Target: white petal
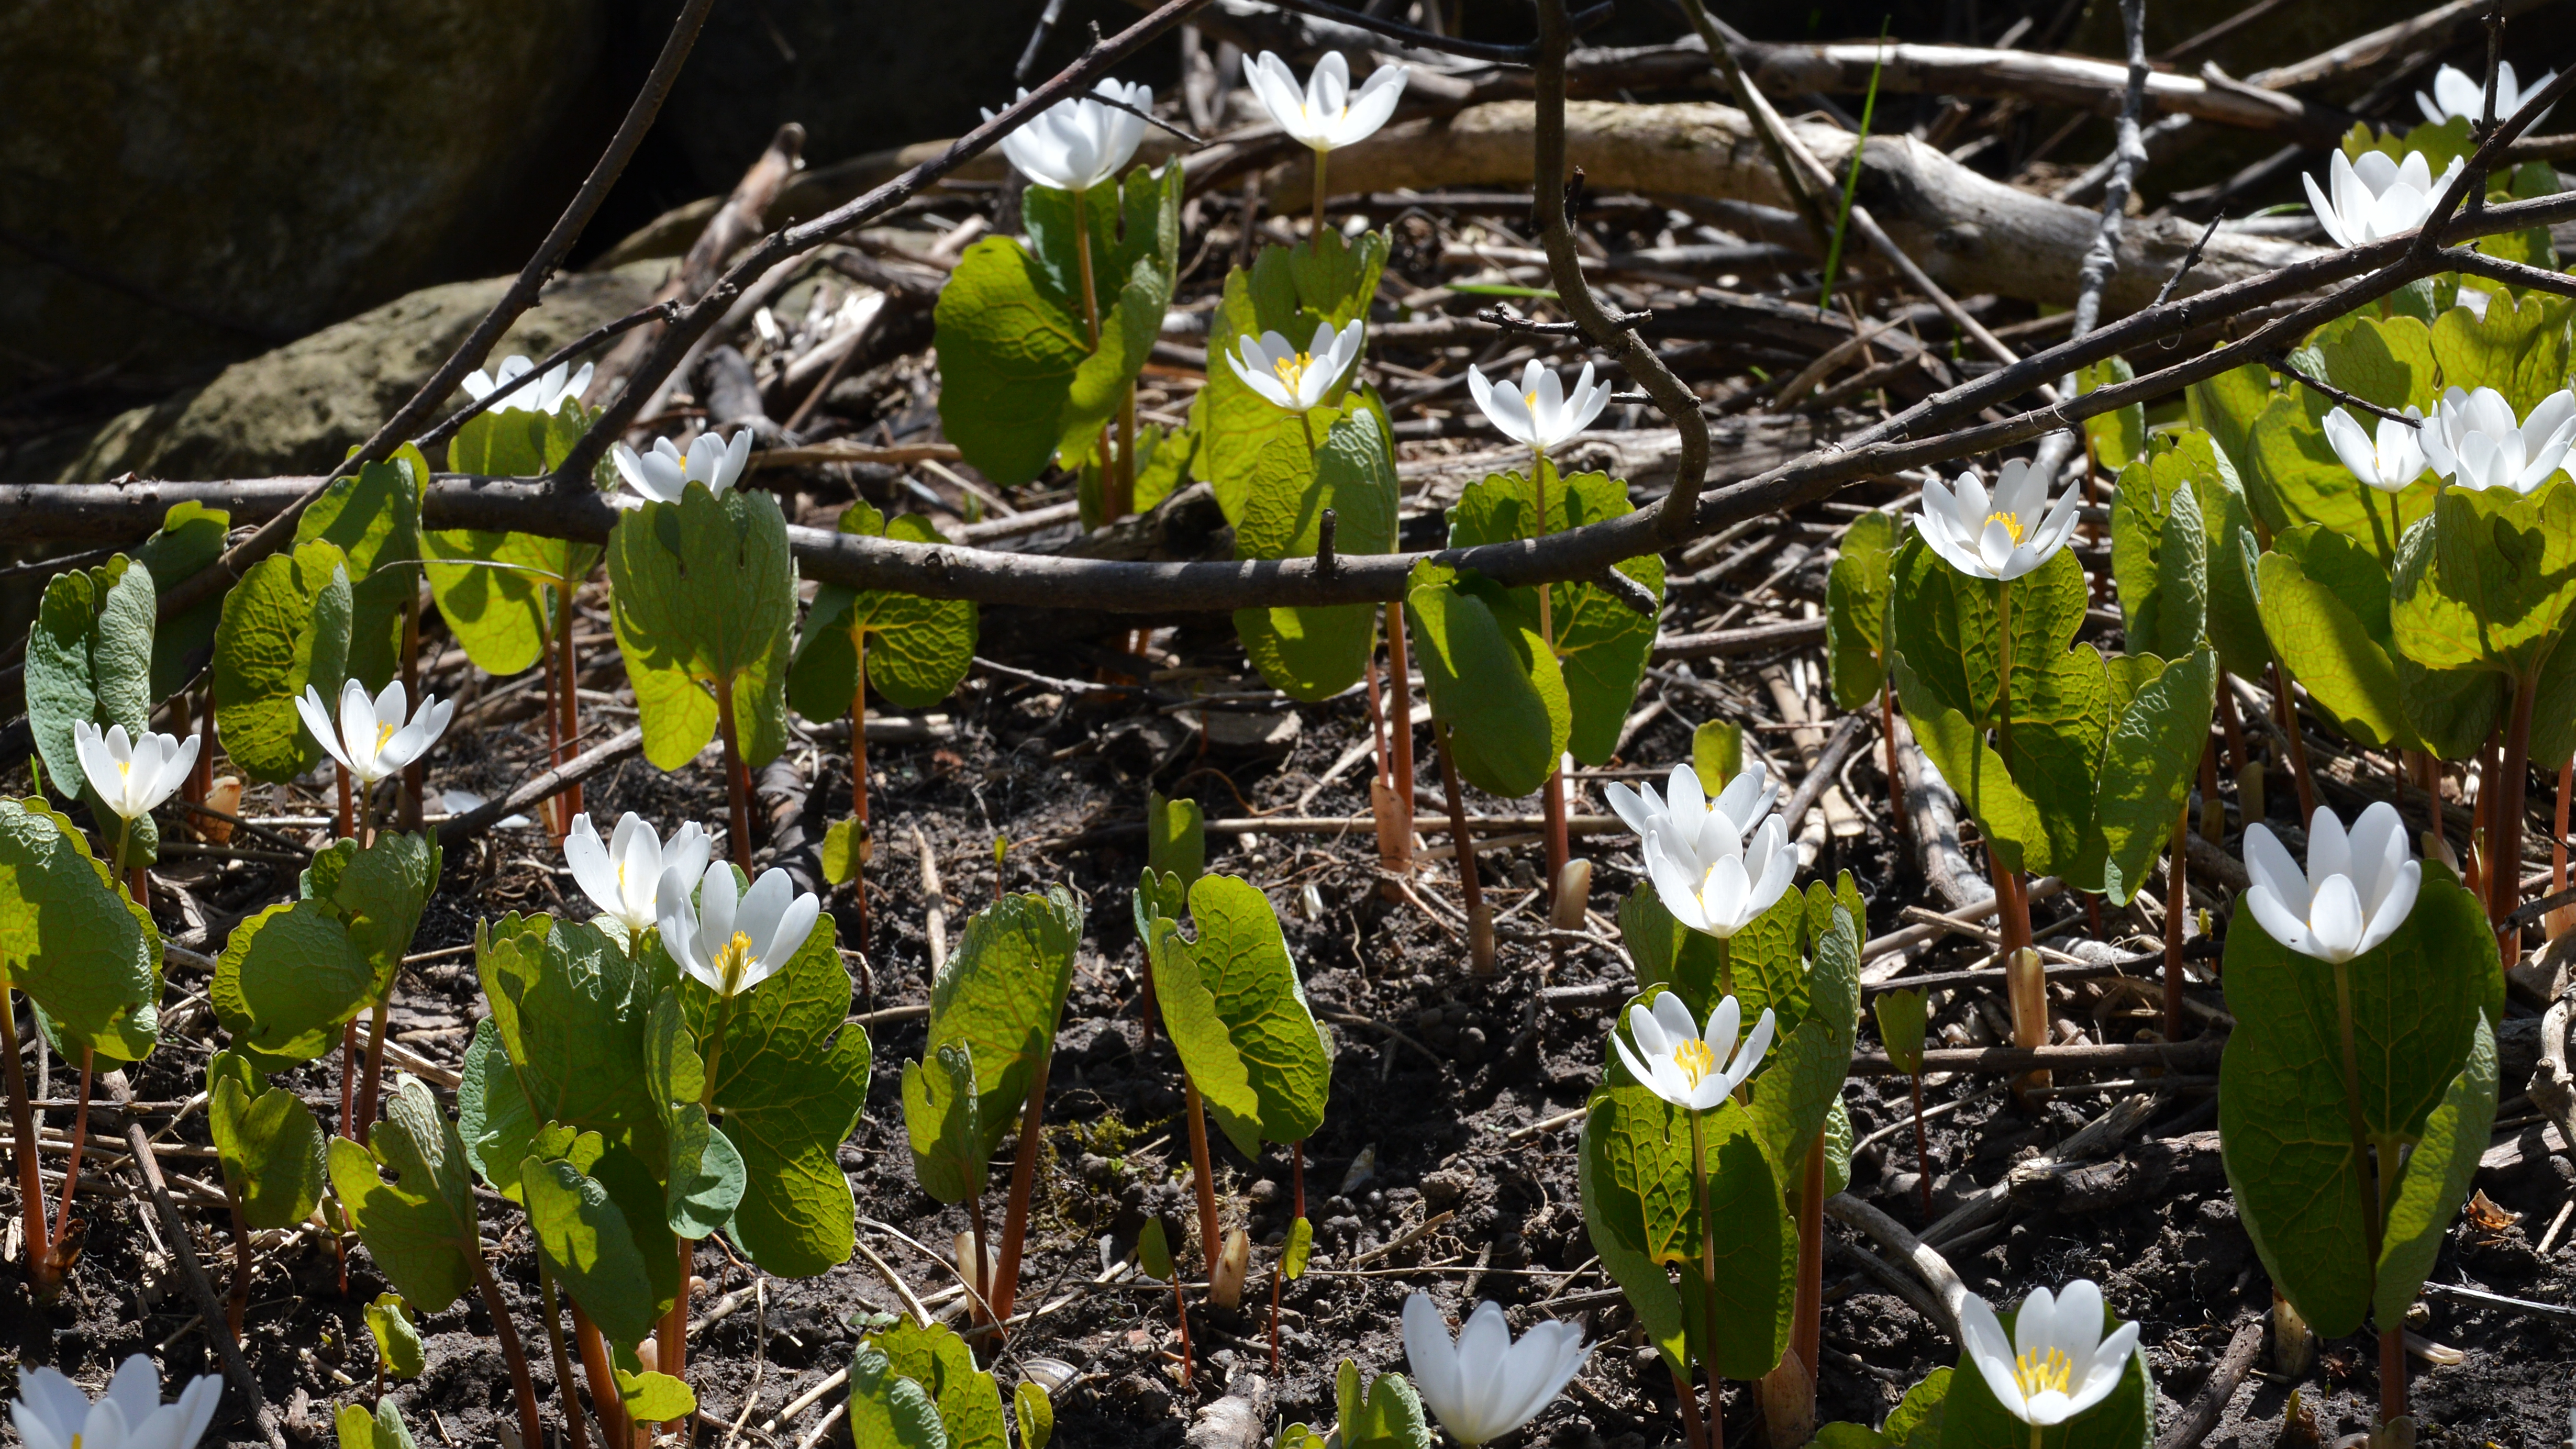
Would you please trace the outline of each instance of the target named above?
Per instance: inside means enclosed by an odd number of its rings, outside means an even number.
[[[2119,1384],[2135,1351],[2141,1327],[2134,1321],[2121,1324],[2101,1341],[2081,1378],[2072,1385],[2065,1417],[2071,1418],[2086,1411],[2106,1398]]]
[[[2357,945],[2357,953],[2370,951],[2384,943],[2407,919],[2419,895],[2422,876],[2421,863],[2410,859],[2401,864],[2384,898],[2374,907],[2366,930]]]
[[[2305,871],[2266,824],[2258,822],[2246,827],[2244,842],[2244,860],[2249,878],[2255,886],[2270,889],[2284,908],[2303,921],[2311,898]]]
[[[1461,1409],[1459,1364],[1455,1345],[1449,1337],[1439,1310],[1427,1294],[1417,1292],[1408,1296],[1403,1311],[1403,1336],[1408,1364],[1417,1393],[1436,1418],[1446,1425],[1458,1417]]]
[[[2024,1416],[2024,1397],[2013,1371],[2014,1349],[1992,1307],[1981,1297],[1970,1293],[1960,1306],[1959,1316],[1965,1349],[2001,1405],[2018,1419]]]
[[[2357,893],[2349,876],[2336,875],[2318,885],[2310,916],[2310,930],[2316,949],[2310,953],[2331,962],[2345,960],[2358,953],[2366,924]]]
[[[308,731],[333,759],[345,768],[350,762],[330,721],[318,689],[308,684],[307,691],[296,700],[297,710]]]
[[[618,873],[587,812],[575,816],[563,840],[563,855],[577,883],[588,897],[605,913],[622,915],[625,905],[618,887]]]

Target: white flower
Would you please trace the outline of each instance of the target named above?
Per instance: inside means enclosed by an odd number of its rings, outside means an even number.
[[[1757,759],[1738,772],[1713,801],[1705,799],[1697,772],[1690,763],[1676,764],[1667,780],[1668,797],[1659,797],[1651,783],[1634,789],[1621,782],[1609,784],[1604,792],[1615,813],[1640,837],[1641,851],[1650,839],[1662,839],[1667,856],[1697,876],[1724,854],[1741,854],[1744,838],[1769,812],[1778,794],[1777,785],[1766,785],[1767,768]]]
[[[1618,1056],[1633,1077],[1667,1103],[1693,1111],[1707,1111],[1727,1100],[1758,1066],[1770,1047],[1776,1027],[1774,1015],[1767,1007],[1739,1052],[1740,1008],[1735,996],[1724,997],[1712,1012],[1704,1029],[1695,1028],[1680,997],[1669,990],[1659,993],[1650,1007],[1641,1003],[1630,1008],[1630,1032],[1638,1046],[1634,1052],[1614,1029],[1611,1039]]]
[[[2248,827],[2243,848],[2250,883],[2244,902],[2265,931],[2289,950],[2331,963],[2346,961],[2384,943],[2405,920],[2416,902],[2421,882],[2421,864],[2410,857],[2400,816],[2391,804],[2378,801],[2361,812],[2349,835],[2331,808],[2319,806],[2309,825],[2308,862],[2305,872],[2269,828],[2259,823]]]
[[[813,892],[796,894],[787,873],[780,869],[766,870],[738,900],[732,866],[720,861],[704,868],[696,907],[690,903],[691,880],[676,867],[666,867],[657,885],[658,924],[665,947],[688,974],[725,999],[754,988],[781,969],[802,948],[819,915],[819,900]]]
[[[1966,1351],[2005,1410],[2025,1424],[2044,1427],[2063,1423],[2103,1401],[2118,1384],[2137,1348],[2139,1325],[2124,1322],[2105,1338],[2102,1331],[2104,1308],[2100,1289],[2092,1281],[2078,1279],[2054,1296],[2046,1287],[2036,1288],[2023,1301],[2010,1339],[1989,1303],[1969,1293],[1959,1315]]]
[[[1000,141],[1007,159],[1033,184],[1081,193],[1114,177],[1131,160],[1149,123],[1140,115],[1085,97],[1073,97],[1053,105]],[[1141,112],[1150,110],[1154,100],[1149,86],[1102,79],[1093,91]],[[996,114],[987,108],[982,113],[988,122]],[[1023,87],[1017,95],[1024,99],[1029,92]]]
[[[197,760],[200,742],[193,734],[184,740],[148,730],[131,742],[122,724],[110,726],[103,734],[93,722],[75,721],[73,731],[77,758],[92,790],[109,810],[128,822],[147,815],[177,789]]]
[[[1489,420],[1508,437],[1543,454],[1580,434],[1601,414],[1613,389],[1607,381],[1595,384],[1593,363],[1585,362],[1569,396],[1555,373],[1534,359],[1525,366],[1518,389],[1497,389],[1473,363],[1468,371],[1469,392]]]
[[[1403,1334],[1408,1364],[1418,1396],[1452,1438],[1471,1449],[1490,1443],[1527,1423],[1549,1404],[1582,1369],[1591,1351],[1575,1325],[1555,1320],[1540,1321],[1514,1342],[1501,1307],[1489,1301],[1479,1304],[1453,1343],[1439,1309],[1426,1294],[1416,1292],[1407,1299],[1403,1313]]]
[[[585,361],[577,372],[571,372],[569,363],[559,363],[533,383],[522,386],[492,406],[492,412],[521,411],[552,414],[567,400],[578,401],[594,374],[594,365]],[[530,372],[534,364],[522,354],[506,357],[493,375],[478,369],[467,376],[462,386],[478,402],[498,388]]]
[[[391,680],[380,694],[370,699],[362,683],[352,678],[344,684],[340,699],[338,728],[334,728],[321,693],[310,684],[296,706],[307,728],[328,753],[364,787],[400,772],[428,751],[444,731],[456,706],[426,695],[416,716],[409,713],[405,686],[400,679]]]
[[[710,431],[694,439],[685,457],[669,438],[656,439],[652,452],[640,455],[621,442],[611,450],[615,466],[628,485],[650,500],[667,503],[680,502],[689,481],[703,482],[712,494],[720,495],[733,486],[743,473],[753,444],[753,431],[747,427],[737,430],[729,440]]]
[[[1287,63],[1274,53],[1266,50],[1257,57],[1245,56],[1243,66],[1247,84],[1273,120],[1290,138],[1320,153],[1352,145],[1374,134],[1391,117],[1405,87],[1409,67],[1403,65],[1379,66],[1353,95],[1350,90],[1348,60],[1338,51],[1325,54],[1301,92]]]
[[[159,1373],[150,1357],[137,1353],[123,1361],[104,1395],[93,1404],[69,1378],[49,1366],[24,1369],[19,1378],[19,1396],[11,1405],[12,1418],[26,1449],[193,1449],[209,1425],[221,1398],[221,1380],[211,1375],[194,1377],[174,1403],[161,1403]]]
[[[2458,116],[2474,122],[2483,119],[2485,95],[2481,82],[2456,67],[2445,64],[2438,71],[2430,94],[2418,90],[2416,97],[2425,120],[2436,125]],[[2518,86],[2514,66],[2508,59],[2498,64],[2495,114],[2499,122],[2514,115],[2529,98],[2547,87],[2557,77],[2554,70],[2541,75],[2528,87]]]
[[[1765,818],[1747,841],[1738,841],[1718,826],[1715,814],[1696,843],[1661,833],[1646,838],[1640,851],[1657,894],[1667,911],[1686,927],[1722,939],[1729,938],[1770,909],[1791,886],[1798,856],[1777,813]]]
[[[1974,468],[1960,474],[1953,485],[1943,485],[1936,476],[1925,483],[1916,524],[1927,544],[1951,566],[1973,577],[2008,580],[2025,575],[2048,561],[2070,537],[2078,520],[2078,489],[2070,488],[2047,508],[2047,480],[2024,458],[2005,462],[1991,498]]]
[[[2377,420],[2375,435],[2369,433],[2339,405],[2324,416],[2322,429],[2338,457],[2355,478],[2374,489],[2392,493],[2403,490],[2425,471],[2427,461],[2420,428],[2385,416]],[[2420,410],[2410,406],[2404,411],[2409,418],[2421,418]]]
[[[2440,178],[2431,177],[2428,160],[2421,151],[2410,151],[2401,163],[2378,151],[2365,152],[2356,163],[2337,151],[2329,157],[2329,193],[2309,174],[2302,177],[2317,219],[2338,246],[2355,247],[2416,229],[2428,219],[2439,193],[2460,169],[2462,162],[2456,156]]]
[[[1240,378],[1264,399],[1285,410],[1304,414],[1319,405],[1360,354],[1364,324],[1355,317],[1336,335],[1329,323],[1319,323],[1308,349],[1299,352],[1277,331],[1264,332],[1257,340],[1247,335],[1239,340],[1239,357],[1231,354],[1226,358]]]
[[[683,824],[666,845],[651,825],[634,812],[626,812],[619,821],[608,844],[604,846],[587,812],[575,816],[563,842],[564,856],[578,884],[603,913],[619,921],[633,935],[658,924],[657,895],[664,871],[677,871],[685,881],[703,875],[712,854],[712,838],[694,822]]]
[[[2563,389],[2544,398],[2517,427],[2511,404],[2494,388],[2480,387],[2471,393],[2454,386],[2447,391],[2420,437],[2431,468],[2462,488],[2477,489],[2505,487],[2528,494],[2567,462],[2571,443],[2576,443],[2576,393]]]

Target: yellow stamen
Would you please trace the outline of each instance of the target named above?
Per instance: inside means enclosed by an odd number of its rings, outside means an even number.
[[[1533,391],[1525,394],[1525,403],[1534,413],[1538,402],[1537,394]]]
[[[714,964],[718,975],[726,984],[725,994],[730,997],[738,990],[741,975],[748,967],[752,953],[752,943],[746,932],[736,931],[728,942],[717,952]]]
[[[1691,1086],[1695,1087],[1708,1077],[1716,1074],[1718,1067],[1714,1053],[1704,1040],[1693,1038],[1677,1044],[1673,1049],[1673,1059]]]
[[[396,727],[390,723],[379,723],[376,747],[380,752],[396,731]]]
[[[2026,1400],[2051,1390],[2063,1394],[2070,1392],[2072,1361],[2061,1348],[2050,1347],[2043,1356],[2025,1352],[2017,1358],[2014,1371],[2016,1381]]]
[[[2023,541],[2024,527],[2017,513],[2002,511],[1997,511],[1989,514],[1986,523],[1991,524],[2000,522],[2005,529],[2011,542],[2017,546]]]
[[[1274,362],[1274,372],[1281,382],[1292,394],[1298,389],[1303,372],[1312,364],[1312,354],[1301,352],[1291,357],[1281,357]]]

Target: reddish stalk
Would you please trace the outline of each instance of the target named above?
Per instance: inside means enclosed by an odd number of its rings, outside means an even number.
[[[1820,1131],[1807,1156],[1798,1213],[1798,1275],[1793,1306],[1792,1347],[1802,1366],[1807,1366],[1808,1395],[1811,1420],[1814,1392],[1820,1374],[1813,1366],[1820,1361],[1824,1189],[1826,1172],[1824,1134]]]
[[[2520,955],[2521,931],[2510,919],[2519,903],[2522,845],[2529,766],[2529,748],[2535,690],[2531,681],[2518,681],[2498,769],[2481,792],[2482,798],[2492,791],[2495,797],[2490,813],[2489,914],[2496,927],[2506,968],[2515,965]]]
[[[1181,1383],[1184,1388],[1191,1386],[1193,1376],[1193,1355],[1180,1276],[1176,1270],[1173,1281],[1176,1324],[1181,1350]]]
[[[568,1298],[577,1347],[594,1410],[600,1420],[604,1437],[610,1445],[623,1446],[631,1444],[634,1432],[626,1419],[622,1400],[618,1394],[610,1360],[603,1337],[577,1301]]]
[[[866,715],[865,630],[854,631],[855,682],[851,708],[852,806],[857,827],[851,871],[851,885],[857,912],[857,949],[864,955],[869,949],[870,928],[864,872],[870,837],[869,780],[864,728]]]
[[[694,1273],[695,1240],[681,1237],[676,1244],[679,1287],[672,1306],[655,1329],[655,1370],[685,1381],[688,1321],[691,1295],[690,1283]]]
[[[68,1229],[70,1211],[84,1153],[93,1083],[94,1049],[82,1047],[77,1101],[69,1155],[62,1191],[51,1236],[45,1240],[45,1250],[49,1257],[55,1257]]]
[[[1444,722],[1435,720],[1435,738],[1461,891],[1470,926],[1471,968],[1477,976],[1493,976],[1496,968],[1494,935],[1490,913],[1485,903],[1478,874],[1473,836],[1468,826],[1459,779],[1450,747],[1450,727]]]
[[[198,722],[200,749],[189,779],[188,788],[193,803],[203,804],[211,790],[217,743],[215,737],[215,704],[211,671],[209,672]]]
[[[354,1016],[344,1027],[342,1071],[340,1075],[341,1119],[341,1136],[355,1140],[355,1092],[357,1073],[356,1037],[357,1025]]]
[[[2181,1041],[2184,980],[2183,958],[2184,930],[2188,905],[2186,847],[2189,812],[2187,806],[2178,811],[2168,859],[2163,996],[2163,1030],[2166,1041]]]
[[[1373,651],[1364,662],[1364,681],[1373,740],[1377,778],[1391,788],[1392,777],[1388,728],[1381,692],[1380,674],[1376,655]]]
[[[555,728],[556,744],[549,762],[558,765],[569,761],[575,753],[574,742],[578,737],[578,675],[577,656],[573,640],[573,588],[569,584],[556,589],[557,638],[555,647],[561,658],[555,674],[563,683],[559,704],[560,724]],[[573,816],[584,812],[584,786],[577,780],[558,797],[558,815],[566,831]]]
[[[2224,806],[2219,793],[2216,742],[2206,742],[2200,764],[2199,778],[2202,800],[2199,826],[2202,837],[2214,845],[2222,842],[2225,831]]]
[[[2313,817],[2316,807],[2316,792],[2303,739],[2300,733],[2288,684],[2276,660],[2270,667],[2274,709],[2277,723],[2287,742],[2289,758],[2300,803],[2300,820],[2303,825]]]
[[[1886,776],[1889,788],[1891,829],[1899,841],[1910,839],[1910,808],[1900,769],[1894,732],[1894,711],[1892,701],[1892,681],[1884,676],[1879,694]]]
[[[1012,1313],[1032,1195],[1036,1162],[1043,1144],[1042,1127],[1046,1088],[1051,1064],[1051,1052],[1042,1052],[1037,1061],[1023,1117],[1014,1161],[999,1264],[994,1275],[992,1303],[996,1323],[1006,1326]]]
[[[2380,1336],[2381,1420],[2384,1425],[2408,1414],[2408,1365],[2403,1326],[2384,1331]]]
[[[1391,762],[1394,776],[1392,789],[1403,817],[1401,835],[1407,846],[1406,864],[1409,868],[1413,816],[1414,758],[1406,616],[1402,604],[1389,604],[1385,611],[1389,674],[1396,714],[1390,722]]]
[[[561,1398],[561,1412],[572,1449],[588,1449],[586,1418],[581,1412],[578,1404],[570,1360],[562,1333],[558,1296],[551,1272],[541,1253],[537,1260],[541,1300],[541,1314],[557,1389]]]
[[[2560,769],[2554,807],[2552,886],[2553,894],[2567,889],[2569,828],[2570,824],[2569,803],[2571,786],[2576,786],[2576,757],[2572,757]]]
[[[5,961],[0,961],[0,1058],[5,1058],[5,1073],[22,1206],[27,1282],[38,1299],[48,1299],[60,1288],[47,1237],[44,1210],[46,1197],[41,1182],[33,1107],[29,1095],[16,1032],[10,979]]]
[[[1701,1417],[1696,1390],[1681,1372],[1675,1371],[1672,1375],[1685,1431],[1685,1443],[1695,1449],[1706,1449],[1708,1442],[1707,1432]]]
[[[1551,765],[1544,788],[1543,807],[1545,846],[1545,893],[1548,904],[1553,910],[1570,850],[1566,820],[1561,754]],[[1543,538],[1551,529],[1548,511],[1548,483],[1553,470],[1543,451],[1536,455],[1533,468],[1536,499],[1536,533]],[[1540,584],[1537,589],[1542,640],[1552,655],[1555,651],[1552,611],[1552,584]],[[1555,946],[1551,937],[1551,955],[1561,959],[1561,947]]]
[[[526,1359],[524,1346],[508,1313],[507,1306],[479,1250],[473,1255],[477,1285],[494,1325],[495,1334],[511,1375],[523,1442],[528,1445],[546,1444],[541,1417]]]
[[[1220,1246],[1218,1213],[1213,1184],[1212,1164],[1202,1096],[1184,1071],[1185,1107],[1198,1203],[1201,1235],[1201,1257],[1212,1282]]]
[[[1922,1219],[1927,1225],[1933,1220],[1933,1206],[1923,1116],[1923,1090],[1922,1075],[1919,1071],[1909,1075],[1914,1137],[1917,1155],[1918,1193]]]
[[[240,1341],[246,1316],[253,1265],[253,1258],[248,1226],[243,1215],[238,1190],[227,1180],[225,1187],[231,1218],[235,1265],[227,1306],[227,1327],[237,1345]]]
[[[357,1111],[356,1139],[362,1146],[368,1143],[373,1122],[376,1117],[384,1049],[384,1038],[389,1009],[390,986],[386,996],[375,1003],[371,1017],[369,1042]]]
[[[750,790],[747,768],[740,750],[735,705],[730,681],[719,681],[715,690],[730,812],[731,846],[735,864],[749,875],[752,866],[749,801]]]
[[[981,1195],[968,1199],[973,1261],[967,1275],[970,1292],[970,1315],[978,1322],[999,1323],[992,1311],[993,1274],[988,1271],[993,1261],[988,1244],[987,1222]]]
[[[336,785],[335,838],[354,838],[355,832],[353,818],[351,777],[346,767],[335,764],[334,770]]]

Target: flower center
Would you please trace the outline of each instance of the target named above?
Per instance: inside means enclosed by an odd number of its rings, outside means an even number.
[[[390,723],[379,723],[375,746],[378,751],[382,750],[396,732],[396,726]]]
[[[1677,1044],[1673,1049],[1673,1060],[1693,1088],[1717,1072],[1718,1066],[1714,1053],[1704,1040],[1694,1038]]]
[[[738,990],[741,974],[748,968],[752,954],[752,943],[746,932],[736,931],[731,938],[716,954],[714,965],[718,975],[726,984],[725,994],[729,996]]]
[[[1534,391],[1525,393],[1524,397],[1526,406],[1534,413],[1537,406],[1538,398]]]
[[[2063,1395],[2070,1392],[2072,1361],[2062,1349],[2051,1346],[2044,1355],[2027,1352],[2017,1358],[2014,1370],[2015,1378],[2026,1400],[2034,1397],[2052,1390]]]
[[[1283,356],[1274,362],[1274,372],[1284,386],[1293,394],[1299,389],[1304,372],[1313,364],[1312,354],[1301,352],[1291,357]]]
[[[2017,546],[2022,543],[2024,536],[2024,528],[2017,513],[1998,510],[1989,514],[1986,520],[1987,524],[2001,523],[2012,543]]]

